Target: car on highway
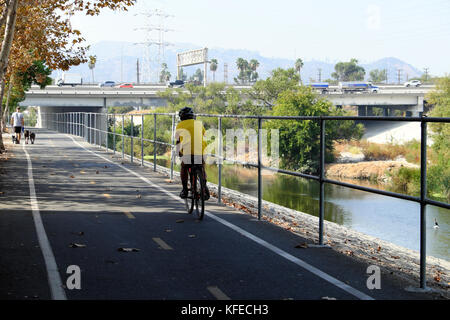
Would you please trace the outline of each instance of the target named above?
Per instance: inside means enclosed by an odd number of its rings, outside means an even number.
[[[181,88],[184,87],[185,81],[181,80],[175,80],[174,82],[170,82],[168,83],[168,87],[172,88],[175,87]]]
[[[103,81],[105,82],[101,82],[99,85],[99,87],[113,87],[117,84],[113,81]]]
[[[406,87],[408,87],[413,86],[418,87],[422,84],[421,81],[417,80],[412,80],[407,82],[403,85]]]
[[[134,86],[130,83],[124,83],[120,85],[119,84],[119,88],[134,88]]]

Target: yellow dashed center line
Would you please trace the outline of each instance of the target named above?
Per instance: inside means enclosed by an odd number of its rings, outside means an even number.
[[[130,212],[122,212],[130,219],[135,219],[135,216]]]
[[[206,289],[218,300],[231,300],[226,294],[217,287],[215,286],[210,286]]]
[[[173,250],[173,248],[171,247],[160,238],[152,238],[162,249],[167,250]]]

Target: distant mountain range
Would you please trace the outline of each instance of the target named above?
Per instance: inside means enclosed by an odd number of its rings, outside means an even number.
[[[95,82],[110,80],[118,82],[137,82],[137,59],[140,63],[140,82],[157,82],[157,48],[151,47],[152,62],[149,69],[147,66],[143,46],[127,42],[120,42],[104,41],[91,46],[89,55],[97,55],[97,63],[94,70],[94,78]],[[238,58],[259,60],[260,65],[257,70],[261,79],[267,78],[272,70],[278,68],[289,68],[294,66],[295,61],[290,59],[261,56],[259,52],[240,49],[209,48],[209,59],[214,58],[218,60],[218,68],[215,74],[215,81],[224,81],[224,63],[228,63],[228,83],[234,83],[233,79],[239,74],[235,63]],[[387,57],[370,63],[360,64],[366,71],[366,76],[368,80],[370,71],[374,69],[388,69],[388,83],[398,83],[398,70],[402,70],[400,82],[404,82],[408,79],[421,76],[422,72],[408,63],[393,57]],[[335,63],[313,60],[304,62],[304,66],[301,72],[302,78],[304,82],[318,81],[320,72],[322,81],[331,78]],[[172,80],[176,79],[176,53],[201,48],[193,44],[180,43],[165,48],[164,57],[160,62],[166,62],[172,75]],[[92,73],[87,64],[71,68],[70,73],[81,73],[84,82],[92,82]],[[204,68],[200,65],[185,68],[184,72],[191,76],[197,68]],[[208,69],[208,79],[212,81],[212,74]],[[52,76],[56,77],[62,72],[54,72]]]

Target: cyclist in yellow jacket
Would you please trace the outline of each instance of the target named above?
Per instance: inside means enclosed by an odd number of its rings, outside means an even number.
[[[205,162],[204,159],[204,153],[206,146],[206,141],[204,140],[205,130],[202,121],[196,120],[193,109],[189,107],[184,107],[179,112],[180,121],[177,125],[175,135],[177,152],[181,158],[181,165],[180,176],[183,188],[180,194],[180,198],[187,198],[188,194],[188,180],[189,176],[188,171],[190,164],[201,164],[204,177],[206,182]],[[208,200],[210,196],[208,188],[206,186],[205,195],[205,200]]]

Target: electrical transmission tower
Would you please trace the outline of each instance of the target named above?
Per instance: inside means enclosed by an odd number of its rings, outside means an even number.
[[[161,9],[156,9],[140,14],[147,18],[147,23],[142,27],[137,28],[134,30],[143,30],[145,33],[145,42],[135,43],[135,44],[144,46],[144,53],[143,70],[144,78],[149,82],[156,81],[154,82],[159,82],[159,78],[162,63],[165,62],[165,48],[174,44],[165,41],[165,32],[175,31],[175,30],[166,28],[166,19],[174,16],[166,13]],[[156,46],[156,52],[151,48]]]

